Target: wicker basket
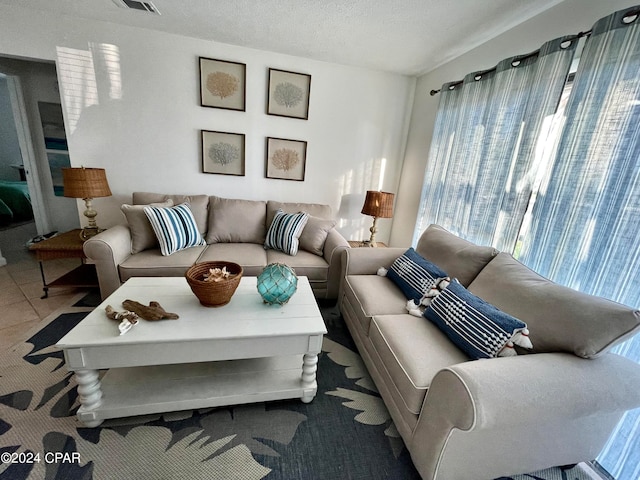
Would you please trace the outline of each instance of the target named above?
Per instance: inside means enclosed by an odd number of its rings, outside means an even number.
[[[193,292],[199,300],[202,305],[208,307],[217,307],[225,305],[231,300],[231,298],[238,286],[243,273],[242,267],[235,263],[223,261],[211,261],[196,264],[189,268],[185,274],[186,279]],[[208,282],[204,280],[205,274],[209,273],[209,269],[225,267],[231,274],[230,278],[217,282]]]

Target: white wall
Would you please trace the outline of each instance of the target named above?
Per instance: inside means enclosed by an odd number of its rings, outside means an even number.
[[[548,40],[589,30],[597,20],[609,14],[633,5],[630,0],[566,0],[560,4],[525,22],[505,33],[440,67],[420,77],[417,83],[408,139],[396,206],[391,243],[395,245],[407,245],[411,243],[419,205],[422,185],[439,98],[428,94],[433,89],[439,89],[442,84],[451,81],[460,80],[468,73],[493,67],[502,59],[535,50]]]
[[[355,240],[367,234],[371,219],[358,214],[365,191],[370,188],[397,191],[415,82],[413,78],[370,70],[350,67],[111,24],[48,14],[42,15],[16,7],[0,6],[0,54],[56,60],[72,166],[105,167],[114,197],[94,200],[100,227],[124,222],[118,206],[129,200],[133,190],[175,193],[203,193],[235,198],[328,203],[341,217],[341,231]],[[247,112],[228,111],[199,106],[198,56],[241,62],[247,65]],[[268,67],[312,74],[309,121],[265,115]],[[200,130],[214,130],[246,134],[246,177],[234,177],[201,173]],[[306,140],[308,144],[305,182],[265,179],[265,140],[267,136]],[[378,239],[385,242],[389,238],[390,221],[381,220]],[[341,200],[347,194],[355,194],[353,205],[347,209]]]

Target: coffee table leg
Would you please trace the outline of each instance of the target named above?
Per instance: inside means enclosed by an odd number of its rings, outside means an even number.
[[[101,424],[104,420],[95,419],[95,414],[91,412],[102,404],[102,397],[101,384],[99,380],[99,375],[97,370],[79,370],[74,373],[78,385],[77,389],[81,406],[78,411],[78,417],[87,427],[96,427]]]
[[[316,395],[317,390],[316,375],[318,359],[318,354],[305,354],[303,358],[302,377],[302,386],[304,390],[301,400],[304,403],[310,403]]]

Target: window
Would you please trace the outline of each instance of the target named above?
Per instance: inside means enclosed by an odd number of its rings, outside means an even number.
[[[507,122],[513,113],[512,104],[523,96],[536,95],[525,89],[488,96],[491,91],[479,91],[458,104],[448,101],[449,93],[444,87],[427,168],[416,236],[431,222],[439,223],[471,240],[511,252],[524,263],[541,274],[561,284],[635,307],[640,305],[640,146],[640,9],[626,9],[599,20],[586,41],[575,74],[564,87],[564,77],[559,89],[548,88],[540,95],[547,100],[555,94],[553,110],[530,111],[535,117],[524,115],[519,130],[516,122]],[[626,413],[597,460],[617,480],[635,480],[640,477],[640,408]],[[612,351],[640,363],[640,336],[636,336]],[[499,105],[478,107],[473,101],[483,95]],[[499,137],[507,123],[513,126],[506,137]],[[533,131],[535,144],[522,141]],[[543,83],[555,84],[555,77],[548,76]],[[461,118],[452,120],[452,107]],[[465,129],[469,124],[482,128]]]

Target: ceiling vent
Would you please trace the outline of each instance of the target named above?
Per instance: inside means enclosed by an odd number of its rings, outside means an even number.
[[[154,4],[150,1],[126,0],[112,0],[116,5],[121,8],[138,10],[152,13],[160,15],[160,13]]]

